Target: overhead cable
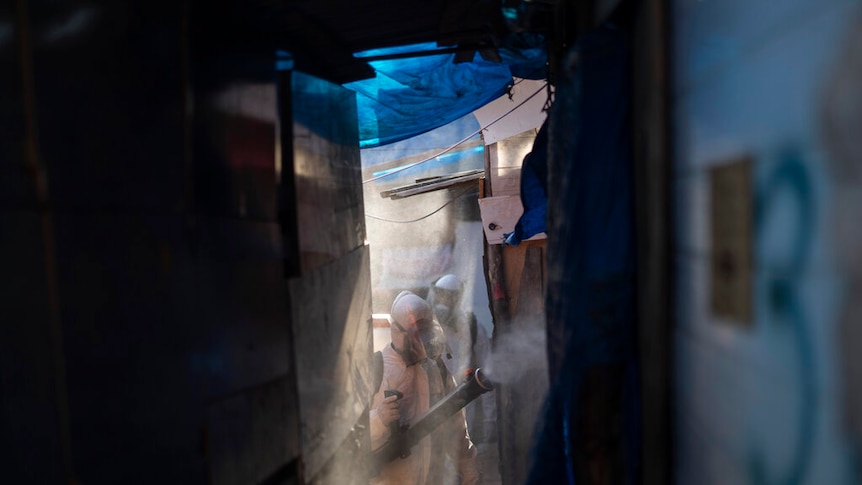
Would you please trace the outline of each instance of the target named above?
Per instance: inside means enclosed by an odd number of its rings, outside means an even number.
[[[485,130],[507,116],[530,100],[547,87],[547,82],[545,84],[528,97],[511,109],[493,121],[473,132],[466,137],[436,154],[422,160],[408,164],[399,168],[362,181],[363,184],[369,183],[394,174],[435,159],[438,157],[451,151],[474,136]]]
[[[388,219],[376,216],[366,213],[366,217],[385,222],[396,223],[404,224],[409,223],[417,222],[427,218],[435,214],[456,200],[460,198],[465,195],[472,190],[476,189],[473,187],[469,187],[464,190],[441,206],[433,211],[425,215],[415,219],[403,221],[395,220]]]

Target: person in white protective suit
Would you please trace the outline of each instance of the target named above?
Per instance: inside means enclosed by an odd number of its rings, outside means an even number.
[[[395,298],[390,312],[391,342],[382,350],[383,372],[381,384],[373,399],[370,415],[371,448],[377,450],[391,438],[391,423],[397,423],[401,426],[411,426],[435,403],[452,391],[457,384],[440,359],[444,346],[444,336],[429,304],[422,298],[405,290]],[[449,483],[452,478],[445,475],[455,469],[462,485],[475,485],[481,483],[476,449],[467,432],[463,408],[449,418],[411,449],[408,456],[396,459],[385,465],[377,476],[371,479],[371,485],[435,485]],[[403,396],[384,396],[386,390],[398,390]],[[447,467],[447,456],[450,461]]]
[[[456,380],[460,380],[467,370],[488,367],[490,355],[490,340],[483,326],[478,324],[473,313],[464,311],[461,306],[461,300],[463,293],[463,282],[455,274],[446,274],[433,283],[429,292],[428,299],[444,332],[447,346],[443,359],[452,375],[456,376]],[[476,443],[496,441],[496,407],[494,394],[484,394],[466,406],[465,410],[470,436]]]

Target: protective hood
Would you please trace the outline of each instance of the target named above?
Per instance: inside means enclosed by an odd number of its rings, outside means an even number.
[[[402,357],[409,366],[427,358],[436,358],[441,355],[445,346],[445,336],[438,322],[431,307],[425,300],[409,291],[403,291],[394,299],[390,314],[390,321],[392,332],[392,341],[393,347]]]

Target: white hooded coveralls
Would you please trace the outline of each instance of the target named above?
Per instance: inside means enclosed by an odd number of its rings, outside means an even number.
[[[461,476],[461,485],[474,485],[479,483],[479,473],[476,449],[467,433],[464,409],[456,413],[413,447],[409,456],[395,459],[384,467],[378,476],[371,480],[372,485],[436,485],[442,482],[446,454],[452,460]],[[450,375],[442,376],[436,361],[428,359],[407,367],[401,356],[389,344],[382,350],[384,373],[380,388],[374,397],[370,417],[372,449],[377,449],[389,439],[390,431],[377,416],[376,408],[384,398],[384,389],[396,389],[404,395],[401,401],[401,424],[411,425],[430,408],[432,391],[437,394],[442,392],[441,398],[455,388],[454,378]]]

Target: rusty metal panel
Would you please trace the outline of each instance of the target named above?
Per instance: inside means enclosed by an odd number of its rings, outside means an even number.
[[[305,477],[318,483],[360,483],[365,465],[362,454],[371,448],[366,435],[355,446],[352,442],[356,423],[367,429],[367,409],[372,397],[371,355],[372,350],[371,296],[368,246],[362,246],[333,262],[290,282],[290,293],[301,418],[302,451]],[[343,446],[353,447],[354,454],[339,451]],[[340,463],[328,463],[337,455]]]
[[[492,145],[490,167],[489,172],[491,180],[492,192],[494,196],[515,195],[520,194],[520,183],[521,169],[524,157],[531,151],[536,135],[537,130],[533,129],[520,134],[498,142]]]
[[[280,81],[280,111],[283,119],[294,122],[282,127],[282,146],[287,147],[283,153],[282,190],[282,220],[285,227],[295,228],[294,234],[286,234],[286,272],[291,275],[299,275],[331,262],[364,244],[366,234],[365,230],[355,93],[341,87],[299,72],[284,73]]]
[[[369,248],[365,243],[365,223],[356,113],[355,93],[299,72],[284,73],[279,82],[279,111],[283,119],[281,138],[283,150],[281,223],[285,236],[285,258],[289,281],[289,295],[299,401],[303,478],[309,483],[362,483],[365,458],[370,443],[366,433],[368,422],[367,409],[371,399],[371,364],[372,342],[370,266]]]

